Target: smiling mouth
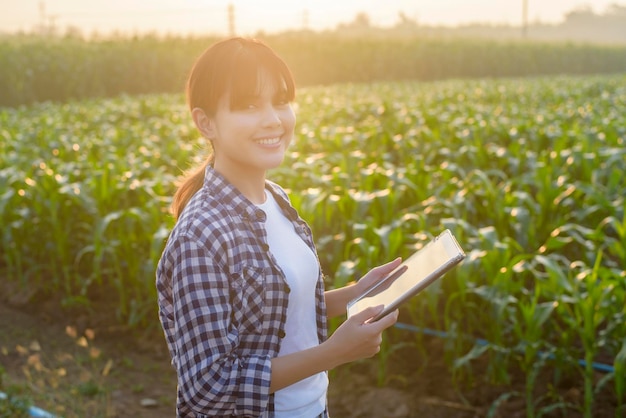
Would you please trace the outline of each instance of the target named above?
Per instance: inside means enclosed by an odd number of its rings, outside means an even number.
[[[281,138],[279,137],[276,137],[272,138],[265,138],[257,140],[255,142],[261,145],[274,145],[278,144],[281,140]]]

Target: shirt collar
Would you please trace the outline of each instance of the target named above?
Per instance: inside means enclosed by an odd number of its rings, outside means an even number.
[[[205,170],[204,187],[214,199],[218,200],[222,204],[228,209],[239,215],[243,218],[258,221],[265,221],[265,213],[248,199],[222,175],[209,165]]]

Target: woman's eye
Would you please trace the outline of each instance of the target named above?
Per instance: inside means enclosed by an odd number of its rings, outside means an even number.
[[[274,105],[285,105],[289,103],[289,101],[288,96],[286,92],[281,90],[281,91],[276,92],[273,97],[272,101]]]
[[[273,103],[276,106],[284,106],[289,104],[289,100],[288,100],[285,98],[278,98],[274,100]]]
[[[257,108],[256,103],[252,102],[240,102],[233,107],[233,109],[240,110],[253,110]]]

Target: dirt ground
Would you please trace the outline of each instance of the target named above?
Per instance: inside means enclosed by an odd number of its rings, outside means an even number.
[[[85,315],[61,313],[52,305],[44,305],[35,313],[23,306],[14,306],[0,299],[0,391],[22,394],[38,407],[65,418],[174,417],[175,375],[170,365],[166,346],[157,326],[131,332],[106,320],[94,321]],[[333,418],[395,418],[428,417],[468,418],[487,417],[494,402],[503,394],[523,390],[523,381],[520,377],[507,387],[495,387],[486,382],[486,373],[478,373],[473,382],[460,383],[452,379],[443,360],[435,354],[444,352],[441,340],[426,338],[425,349],[432,354],[424,362],[414,348],[398,349],[389,357],[383,385],[377,384],[377,358],[332,371],[329,395],[329,409]],[[561,387],[555,388],[539,382],[537,391],[575,405],[582,405],[581,379],[566,380]],[[523,397],[511,396],[498,404],[490,416],[513,418],[526,416]],[[617,417],[614,398],[609,393],[598,398],[594,418]],[[572,408],[556,410],[544,417],[581,417],[580,412]]]

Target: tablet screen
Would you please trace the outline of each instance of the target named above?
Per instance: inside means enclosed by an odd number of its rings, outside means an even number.
[[[348,304],[347,311],[350,316],[368,307],[381,305],[385,306],[384,312],[377,316],[376,320],[394,310],[403,302],[418,293],[459,263],[466,256],[450,231],[448,229],[431,241],[424,247],[413,254],[407,259],[385,279]]]

